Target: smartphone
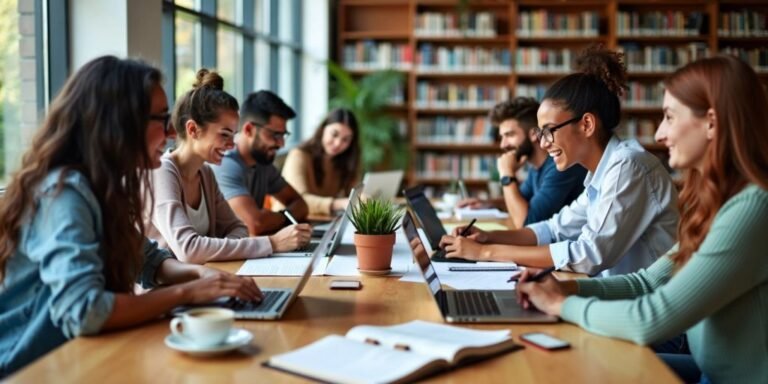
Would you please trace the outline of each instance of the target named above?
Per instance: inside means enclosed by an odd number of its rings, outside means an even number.
[[[548,334],[539,332],[529,333],[521,334],[520,337],[521,340],[527,343],[545,350],[553,350],[566,349],[570,347],[569,343],[563,340],[558,339]]]
[[[332,280],[329,287],[334,290],[361,290],[362,286],[361,282],[357,280]]]

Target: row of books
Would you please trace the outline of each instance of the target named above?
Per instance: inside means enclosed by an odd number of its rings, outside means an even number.
[[[455,179],[458,177],[464,179],[488,179],[496,165],[497,155],[466,155],[446,154],[426,152],[417,153],[415,165],[415,173],[418,178],[436,178]]]
[[[346,44],[343,49],[343,60],[344,66],[348,69],[393,69],[410,70],[413,57],[410,45],[402,43],[376,42],[372,40],[364,40],[351,44]]]
[[[451,13],[425,12],[417,15],[415,22],[415,35],[421,37],[450,37],[454,36],[475,37],[492,37],[496,36],[496,24],[494,12],[469,12],[459,15]]]
[[[627,83],[630,89],[626,92],[623,104],[625,107],[656,108],[660,108],[663,97],[663,86],[661,82],[645,82],[631,81]]]
[[[649,46],[641,47],[635,44],[625,44],[620,45],[620,49],[625,53],[625,62],[630,72],[670,72],[688,63],[709,55],[709,49],[707,43],[693,43],[686,45],[672,47],[668,46]]]
[[[447,108],[451,109],[474,108],[491,108],[499,102],[509,99],[509,88],[505,86],[483,85],[471,84],[473,85],[453,84],[435,84],[424,81],[417,82],[416,97],[416,108]]]
[[[523,73],[528,72],[543,73],[541,72],[556,73],[567,73],[571,71],[571,64],[575,52],[568,48],[554,49],[531,47],[522,47],[517,50],[515,64],[515,71]]]
[[[656,142],[654,136],[658,126],[658,121],[656,120],[645,118],[627,118],[622,120],[621,124],[617,128],[616,132],[619,137],[626,139],[634,139],[643,144],[652,144]]]
[[[515,89],[515,97],[530,97],[540,101],[543,99],[546,92],[550,85],[544,84],[532,84],[518,83]]]
[[[700,35],[705,24],[705,14],[697,11],[685,13],[681,11],[670,11],[639,12],[635,11],[619,11],[616,20],[618,37],[645,36],[693,36]]]
[[[432,144],[490,144],[494,143],[493,130],[489,120],[485,117],[478,116],[472,117],[455,117],[440,116],[433,118],[421,118],[417,120],[416,129],[416,137],[418,143]]]
[[[761,48],[751,48],[751,49],[740,47],[726,47],[721,49],[721,53],[735,55],[749,64],[758,72],[768,72],[768,48],[763,47]]]
[[[559,37],[582,36],[596,36],[599,34],[600,20],[599,12],[589,11],[585,11],[578,13],[564,13],[552,12],[545,9],[530,11],[523,11],[518,16],[518,27],[517,34],[521,37]]]
[[[506,48],[494,48],[459,46],[449,47],[441,46],[435,47],[431,44],[422,44],[417,52],[416,61],[418,63],[420,72],[490,72],[509,73],[511,70],[511,59],[510,50]]]
[[[763,37],[768,36],[768,31],[767,14],[745,9],[740,11],[721,12],[719,16],[718,31],[718,35],[727,37],[731,36],[740,37],[754,36],[759,37]]]

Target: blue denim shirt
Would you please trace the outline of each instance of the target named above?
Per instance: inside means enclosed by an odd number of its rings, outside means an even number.
[[[103,269],[103,255],[100,241],[103,236],[102,212],[86,178],[76,171],[70,171],[62,178],[63,188],[57,193],[56,188],[62,172],[54,169],[38,186],[34,200],[35,212],[24,219],[17,249],[7,262],[4,279],[0,286],[0,378],[6,376],[74,337],[98,333],[112,312],[115,298],[113,293],[106,290]],[[144,248],[144,265],[138,282],[150,289],[155,283],[155,274],[162,261],[173,256],[168,251],[157,248],[156,243],[145,239]]]

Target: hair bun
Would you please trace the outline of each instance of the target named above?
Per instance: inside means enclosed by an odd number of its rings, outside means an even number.
[[[624,54],[605,49],[602,45],[593,45],[584,50],[576,59],[575,64],[576,71],[595,76],[604,82],[610,91],[620,97],[624,95],[625,91],[629,89],[627,85],[627,77],[626,66],[624,62]]]
[[[213,71],[203,68],[198,71],[196,75],[196,80],[192,87],[196,89],[203,87],[210,87],[219,90],[223,90],[224,86],[224,80],[217,72]]]

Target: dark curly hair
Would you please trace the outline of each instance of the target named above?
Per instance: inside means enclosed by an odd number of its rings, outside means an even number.
[[[510,119],[515,119],[526,132],[536,127],[538,123],[537,116],[537,112],[540,104],[534,99],[529,97],[517,97],[513,99],[499,103],[489,112],[489,118],[493,126],[497,127],[503,122]]]
[[[600,45],[593,45],[583,51],[575,61],[575,68],[577,72],[561,78],[547,90],[543,99],[550,99],[572,112],[577,116],[587,113],[595,114],[599,122],[600,136],[603,143],[607,143],[613,131],[620,121],[620,99],[628,88],[626,68],[623,54],[605,49]]]
[[[227,92],[223,90],[224,82],[223,78],[216,72],[204,68],[197,71],[196,81],[193,85],[193,89],[184,94],[177,102],[174,111],[172,121],[178,136],[182,140],[186,139],[186,133],[185,124],[191,119],[201,126],[214,121],[218,119],[222,111],[226,110],[238,112],[239,106],[237,100]]]

